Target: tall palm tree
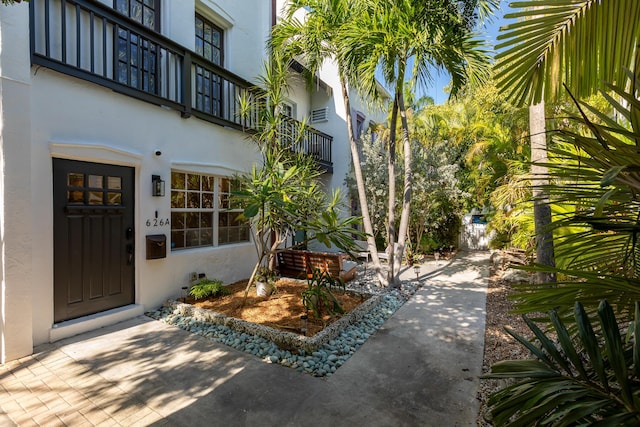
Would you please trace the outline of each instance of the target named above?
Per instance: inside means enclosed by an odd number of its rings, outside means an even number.
[[[337,63],[342,95],[345,107],[347,130],[364,227],[367,235],[368,248],[379,282],[386,283],[386,279],[382,274],[366,197],[357,139],[353,127],[349,86],[352,82],[348,78],[354,74],[346,69],[346,65],[340,56],[341,32],[344,26],[353,19],[362,9],[360,5],[361,0],[289,0],[284,19],[272,30],[271,49],[282,51],[285,58],[300,58],[312,73],[316,74],[325,60],[332,59]],[[303,7],[307,12],[304,22],[299,21],[294,15]]]
[[[488,59],[480,41],[472,38],[470,29],[475,21],[476,12],[485,16],[497,0],[440,0],[427,3],[415,0],[404,0],[393,2],[374,0],[292,0],[287,18],[273,30],[272,45],[277,48],[284,48],[292,55],[300,55],[313,72],[317,70],[324,59],[331,57],[337,62],[347,115],[347,123],[355,174],[366,232],[372,236],[366,200],[359,162],[359,154],[351,123],[348,85],[357,89],[373,99],[377,98],[380,88],[376,79],[376,69],[381,66],[387,82],[394,88],[393,114],[390,129],[395,130],[398,115],[402,124],[402,137],[405,160],[403,208],[400,221],[398,244],[390,274],[385,278],[381,276],[373,237],[369,237],[369,248],[381,282],[397,281],[408,227],[411,195],[411,147],[403,93],[406,77],[413,76],[414,83],[425,83],[431,79],[431,67],[447,70],[452,75],[453,94],[468,81],[476,82],[488,75]],[[395,218],[393,213],[396,200],[390,199],[389,204],[389,249],[394,247]],[[304,24],[297,21],[292,16],[301,6],[310,11]],[[389,171],[391,184],[394,175],[395,161],[390,155]],[[395,153],[396,134],[391,132],[390,153]],[[413,70],[409,71],[410,59],[414,60]]]
[[[411,148],[404,92],[407,84],[411,87],[427,84],[431,79],[433,70],[446,70],[452,77],[451,93],[455,96],[458,90],[468,82],[476,84],[483,81],[489,76],[488,57],[482,41],[474,38],[471,30],[478,16],[485,16],[498,3],[493,0],[467,0],[462,2],[451,0],[443,0],[428,2],[413,0],[401,0],[393,2],[371,0],[363,2],[363,10],[343,28],[340,56],[347,62],[346,70],[360,89],[372,97],[378,97],[379,87],[376,78],[376,70],[381,69],[384,79],[394,92],[390,127],[389,156],[389,184],[393,183],[395,176],[395,132],[398,116],[401,123],[401,135],[405,165],[402,207],[396,246],[395,241],[395,191],[389,191],[388,227],[389,281],[398,284],[401,262],[406,242],[410,214],[412,187],[412,173]]]
[[[520,20],[502,28],[498,40],[504,41],[495,47],[501,51],[497,56],[497,83],[518,105],[531,105],[531,138],[538,138],[535,144],[532,139],[532,162],[540,164],[546,163],[546,142],[544,124],[544,101],[554,101],[566,96],[563,83],[578,97],[585,97],[604,87],[604,83],[625,84],[627,77],[624,69],[637,70],[639,66],[638,45],[640,41],[640,3],[636,0],[530,0],[511,4],[517,11],[504,17]],[[533,197],[538,201],[536,212],[536,233],[543,244],[538,246],[538,261],[551,266],[553,260],[547,258],[554,252],[550,234],[544,236],[551,219],[544,193],[539,193]],[[547,175],[544,167],[537,166],[531,173],[538,176]]]
[[[558,247],[569,261],[563,269],[548,268],[563,273],[565,279],[552,288],[536,284],[524,287],[519,305],[525,310],[539,312],[549,309],[562,351],[558,352],[555,342],[542,336],[536,326],[529,324],[544,349],[536,353],[535,345],[518,339],[533,351],[538,361],[508,361],[493,367],[493,375],[517,379],[518,385],[494,394],[492,411],[496,425],[529,425],[541,420],[553,425],[638,425],[637,391],[632,389],[638,382],[638,327],[629,327],[629,345],[635,345],[635,349],[619,347],[625,337],[619,325],[628,325],[631,318],[640,318],[638,308],[633,306],[638,299],[638,178],[637,173],[640,120],[639,80],[640,4],[637,0],[538,0],[513,4],[520,10],[509,16],[523,20],[503,28],[506,32],[498,38],[506,41],[497,47],[504,49],[498,57],[498,82],[519,103],[526,104],[559,99],[564,95],[562,83],[578,97],[583,98],[599,89],[612,91],[615,95],[605,97],[622,119],[618,122],[596,108],[575,102],[581,109],[576,121],[583,123],[589,132],[561,131],[560,135],[566,144],[553,147],[552,152],[560,164],[554,165],[552,176],[565,185],[547,186],[561,202],[573,203],[576,209],[555,222],[560,226],[575,227],[567,236],[559,239]],[[559,319],[576,300],[575,325],[582,342],[578,348],[571,348],[578,340],[569,335]],[[602,298],[606,298],[615,308],[620,320],[615,319],[607,302],[599,304],[602,337],[595,337],[587,316]],[[542,366],[552,359],[559,361],[568,354],[576,362],[565,366],[563,384],[558,386],[555,373]],[[587,111],[596,115],[602,124],[597,123],[587,117]],[[585,371],[583,367],[599,370],[597,376]]]

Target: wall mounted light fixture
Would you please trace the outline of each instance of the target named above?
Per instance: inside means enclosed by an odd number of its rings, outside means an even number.
[[[165,194],[165,181],[161,179],[162,178],[158,175],[152,175],[152,196],[164,196]]]

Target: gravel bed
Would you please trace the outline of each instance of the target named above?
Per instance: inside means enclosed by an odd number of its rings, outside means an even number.
[[[412,281],[403,281],[400,289],[381,288],[375,285],[371,272],[359,272],[358,279],[348,283],[347,290],[373,294],[368,303],[343,318],[333,329],[327,328],[314,337],[306,337],[216,314],[205,315],[191,306],[171,301],[158,310],[147,312],[147,316],[256,356],[268,363],[277,363],[317,377],[329,377],[373,334],[383,325],[385,321],[415,293],[419,285]]]

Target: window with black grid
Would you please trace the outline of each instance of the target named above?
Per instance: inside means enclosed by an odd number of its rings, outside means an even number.
[[[117,34],[116,71],[117,80],[122,84],[154,94],[158,94],[158,71],[159,47],[154,43],[128,29],[118,27]],[[122,14],[156,32],[160,32],[160,0],[114,0],[114,8]]]
[[[222,116],[222,79],[218,75],[199,65],[195,65],[196,77],[196,109],[212,115]],[[195,14],[195,48],[197,53],[217,65],[223,66],[223,30],[199,14]]]
[[[223,245],[250,241],[248,223],[239,219],[239,215],[242,211],[230,198],[233,180],[224,177],[179,171],[172,171],[171,176],[171,244],[172,250],[177,250],[189,248]]]
[[[222,29],[205,18],[201,15],[196,13],[195,18],[195,29],[196,37],[195,42],[196,52],[217,65],[223,65],[223,35],[224,33]]]

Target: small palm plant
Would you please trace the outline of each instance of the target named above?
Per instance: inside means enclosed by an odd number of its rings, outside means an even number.
[[[551,311],[549,317],[555,331],[556,342],[525,316],[525,320],[538,341],[539,347],[507,328],[508,333],[530,350],[536,359],[497,362],[490,373],[484,377],[490,379],[515,379],[516,382],[491,395],[489,405],[495,425],[521,426],[542,425],[562,426],[569,425],[636,426],[640,424],[640,342],[637,338],[637,333],[640,329],[640,304],[635,304],[635,319],[628,329],[627,340],[623,341],[612,307],[605,300],[600,303],[598,310],[599,327],[594,328],[582,304],[576,302],[574,310],[577,331],[573,336],[555,311]]]
[[[303,304],[307,310],[311,310],[318,319],[321,319],[325,312],[333,315],[344,314],[344,310],[333,293],[336,289],[340,289],[345,293],[345,285],[343,281],[339,279],[334,279],[326,272],[315,269],[311,277],[307,279],[307,288],[302,294],[302,298]]]

